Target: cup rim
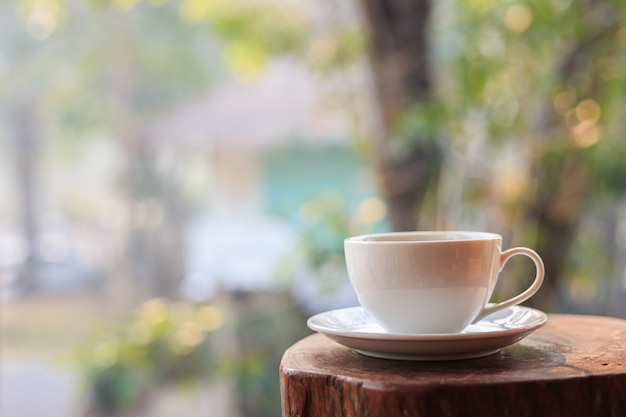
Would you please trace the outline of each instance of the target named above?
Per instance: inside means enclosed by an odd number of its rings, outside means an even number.
[[[502,239],[501,235],[495,233],[479,231],[411,231],[409,232],[392,232],[368,234],[346,237],[345,242],[368,245],[377,244],[388,245],[403,244],[446,243],[477,241],[489,241]],[[412,236],[423,238],[421,239],[411,239]],[[425,237],[431,236],[430,239]]]

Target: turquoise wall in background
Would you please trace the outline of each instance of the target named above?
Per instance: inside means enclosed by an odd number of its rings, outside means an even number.
[[[339,192],[349,207],[366,197],[376,194],[368,168],[349,146],[329,146],[327,147],[293,147],[270,151],[264,155],[262,166],[263,177],[262,181],[263,185],[262,197],[265,210],[274,215],[291,219],[295,219],[302,204],[309,200],[316,198],[328,192]]]

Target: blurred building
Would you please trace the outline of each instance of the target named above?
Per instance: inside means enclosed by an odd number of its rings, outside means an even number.
[[[328,190],[339,192],[350,202],[373,193],[364,163],[360,161],[352,148],[345,116],[330,99],[332,93],[327,83],[313,76],[304,67],[288,62],[279,62],[272,65],[260,79],[249,81],[234,79],[217,87],[206,96],[172,114],[150,129],[147,136],[165,152],[184,150],[190,156],[200,154],[208,155],[212,191],[206,193],[207,203],[203,214],[194,220],[188,235],[187,274],[183,285],[186,293],[193,298],[202,299],[210,296],[219,289],[234,290],[268,289],[276,285],[275,275],[277,263],[288,254],[296,238],[295,223],[302,204]]]

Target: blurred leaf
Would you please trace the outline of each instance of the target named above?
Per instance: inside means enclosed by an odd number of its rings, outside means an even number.
[[[224,2],[223,0],[182,0],[180,6],[180,13],[184,19],[192,23],[197,23],[209,20],[209,19],[214,17]]]
[[[398,140],[414,145],[422,143],[432,143],[436,142],[440,133],[444,130],[449,119],[448,109],[444,105],[434,100],[426,102],[419,102],[409,107],[405,110],[397,124],[396,133]]]
[[[223,60],[235,73],[246,78],[252,79],[260,76],[267,65],[268,57],[261,46],[254,42],[243,42],[239,41],[228,44],[224,47]]]

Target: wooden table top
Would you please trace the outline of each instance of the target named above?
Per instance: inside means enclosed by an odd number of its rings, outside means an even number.
[[[550,315],[548,323],[526,338],[494,355],[476,359],[440,362],[412,362],[378,359],[364,356],[319,334],[312,335],[300,341],[286,351],[280,367],[283,417],[290,416],[389,416],[501,415],[520,416],[626,416],[626,320],[595,316],[567,315]]]

